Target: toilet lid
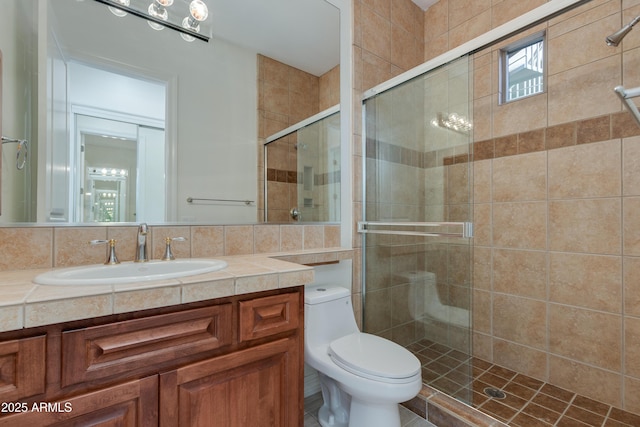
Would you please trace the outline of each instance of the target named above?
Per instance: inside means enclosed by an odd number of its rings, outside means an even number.
[[[393,382],[406,382],[412,380],[415,375],[420,373],[421,366],[419,360],[408,350],[393,342],[374,335],[360,332],[344,336],[332,342],[329,346],[329,355],[335,363],[353,374],[380,381]]]

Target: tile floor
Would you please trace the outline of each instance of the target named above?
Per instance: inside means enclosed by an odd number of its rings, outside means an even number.
[[[476,358],[469,358],[466,354],[427,340],[423,340],[408,347],[423,363],[423,380],[434,387],[471,404],[475,408],[511,426],[518,427],[640,427],[640,416],[621,410],[530,377]],[[504,393],[504,397],[488,397],[484,391],[488,388],[496,389]],[[472,387],[469,388],[467,378],[473,373]]]
[[[317,413],[322,403],[322,397],[320,393],[318,393],[306,398],[304,402],[305,412],[304,423],[304,427],[321,427],[321,426],[317,419]],[[400,411],[402,427],[437,427],[425,420],[404,407],[400,406]]]

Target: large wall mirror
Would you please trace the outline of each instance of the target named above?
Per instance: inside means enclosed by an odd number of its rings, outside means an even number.
[[[120,18],[96,0],[5,0],[0,18],[0,49],[4,54],[2,125],[4,136],[29,140],[29,151],[25,168],[17,169],[15,147],[4,145],[2,159],[2,224],[25,223],[149,222],[154,223],[254,223],[260,217],[259,160],[262,147],[259,141],[259,57],[266,57],[319,78],[340,64],[340,54],[351,48],[339,34],[345,31],[344,10],[347,0],[206,0],[213,30],[209,43],[198,40],[187,42],[173,30],[154,31],[144,19],[129,15]],[[350,92],[348,73],[340,71],[340,92]],[[340,131],[344,146],[350,134],[346,127]],[[187,5],[190,0],[174,0]]]

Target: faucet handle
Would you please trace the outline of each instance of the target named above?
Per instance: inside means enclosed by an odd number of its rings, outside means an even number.
[[[103,263],[106,265],[113,265],[121,263],[117,258],[115,250],[116,244],[116,240],[114,239],[105,240],[101,239],[96,240],[92,240],[88,243],[92,245],[103,244],[108,244],[107,249],[107,254],[106,261]]]
[[[184,241],[188,240],[184,237],[166,237],[165,240],[165,252],[162,258],[163,261],[175,260],[175,256],[174,256],[172,251],[171,246],[172,241]]]

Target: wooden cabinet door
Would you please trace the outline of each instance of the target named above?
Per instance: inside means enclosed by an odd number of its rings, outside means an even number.
[[[268,343],[227,355],[206,360],[160,375],[160,427],[297,427],[302,425],[303,412],[301,387],[302,367],[298,338],[295,336]]]
[[[14,402],[19,399],[44,393],[45,389],[46,363],[46,336],[42,335],[36,337],[13,340],[0,343],[0,402]]]
[[[158,376],[154,376],[132,381],[56,402],[39,402],[28,404],[24,402],[23,407],[13,407],[12,411],[21,411],[12,415],[0,418],[0,427],[43,427],[48,426],[63,427],[153,427],[158,425]]]

